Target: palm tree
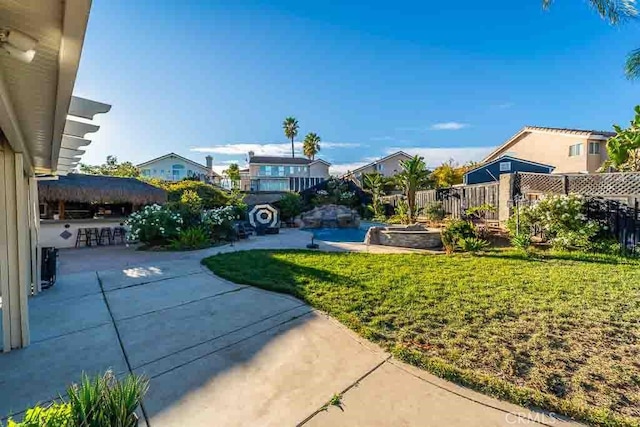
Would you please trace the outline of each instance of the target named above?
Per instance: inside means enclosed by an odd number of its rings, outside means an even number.
[[[635,6],[635,1],[631,0],[589,0],[590,5],[596,9],[600,16],[614,26],[638,17],[639,13]],[[636,49],[627,56],[625,67],[625,73],[628,79],[635,79],[640,77],[640,49]],[[542,0],[543,8],[549,9],[554,0]]]
[[[402,171],[396,175],[396,179],[399,185],[403,190],[407,200],[408,208],[408,212],[410,220],[414,220],[417,214],[416,209],[416,192],[429,184],[429,176],[430,174],[422,157],[414,156],[413,158],[400,162],[400,164]]]
[[[320,144],[319,144],[321,140],[320,136],[313,132],[307,134],[304,140],[303,145],[303,151],[304,155],[308,157],[309,159],[314,160],[316,155],[320,150]]]
[[[294,150],[294,138],[298,135],[298,131],[299,127],[298,122],[294,117],[287,117],[283,122],[283,127],[284,133],[287,138],[291,140],[292,157],[295,157]]]

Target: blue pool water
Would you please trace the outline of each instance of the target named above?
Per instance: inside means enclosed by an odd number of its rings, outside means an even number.
[[[324,241],[335,242],[363,242],[367,231],[372,226],[384,224],[365,222],[362,221],[359,228],[325,228],[307,229],[313,233],[315,239]]]

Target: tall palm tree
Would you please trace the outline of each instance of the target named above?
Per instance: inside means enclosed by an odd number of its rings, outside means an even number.
[[[410,220],[414,220],[417,215],[416,206],[416,192],[421,189],[426,187],[429,183],[429,177],[430,173],[422,157],[414,156],[413,158],[400,162],[400,164],[402,171],[396,175],[396,179],[399,185],[403,190],[406,197],[409,211],[408,213]]]
[[[291,140],[292,157],[295,157],[294,148],[294,140],[298,133],[299,127],[297,119],[293,117],[287,117],[283,122],[283,127],[284,133],[287,138]]]
[[[596,9],[600,16],[612,25],[617,25],[631,19],[637,18],[639,14],[638,10],[635,5],[635,0],[588,0],[591,6]],[[628,79],[633,79],[640,78],[640,49],[637,49],[628,54],[625,66],[625,73]],[[542,0],[543,8],[548,9],[555,0]]]
[[[303,151],[304,155],[308,157],[309,159],[314,160],[316,155],[320,150],[320,144],[321,140],[320,136],[315,133],[311,132],[306,135],[303,144]]]

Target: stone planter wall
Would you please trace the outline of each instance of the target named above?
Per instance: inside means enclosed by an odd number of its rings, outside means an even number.
[[[440,230],[434,229],[427,229],[417,226],[409,226],[407,227],[371,227],[368,231],[365,240],[365,244],[400,247],[418,249],[437,249],[442,247],[442,243],[440,235]]]

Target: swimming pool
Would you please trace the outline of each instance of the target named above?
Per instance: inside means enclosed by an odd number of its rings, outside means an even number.
[[[385,225],[380,223],[362,222],[361,223],[359,228],[328,228],[306,229],[313,233],[315,239],[324,241],[335,242],[363,242],[369,227],[379,225]]]

